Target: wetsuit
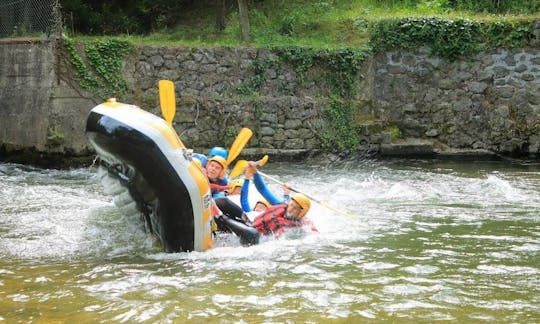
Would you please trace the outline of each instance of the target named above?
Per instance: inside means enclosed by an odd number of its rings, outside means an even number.
[[[258,244],[261,235],[269,235],[271,234],[277,236],[288,230],[297,229],[302,229],[309,226],[312,231],[317,231],[309,219],[303,218],[299,219],[285,217],[287,204],[283,203],[270,207],[260,215],[255,218],[251,226],[233,219],[227,215],[223,215],[215,220],[216,222],[225,226],[240,237],[240,241],[242,245],[251,245]]]
[[[212,180],[208,179],[209,181],[211,191],[212,195],[213,198],[224,197],[225,197],[225,192],[229,187],[228,182],[228,178],[226,177],[222,179]]]
[[[255,173],[253,176],[253,181],[257,189],[261,194],[269,203],[271,205],[275,205],[283,203],[287,203],[289,199],[289,195],[284,195],[283,199],[280,199],[273,194],[268,187],[259,173]],[[248,197],[250,180],[246,178],[242,187],[241,196],[241,203],[242,209],[246,212],[252,211],[252,209],[249,205]]]

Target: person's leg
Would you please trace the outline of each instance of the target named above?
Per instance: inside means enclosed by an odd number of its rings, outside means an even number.
[[[241,222],[235,220],[231,218],[226,215],[221,215],[219,218],[215,218],[216,223],[220,226],[224,226],[240,237],[240,243],[243,245],[254,245],[259,243],[260,233],[256,229],[245,224]]]
[[[237,205],[229,199],[225,197],[223,198],[217,198],[216,197],[215,202],[218,207],[224,214],[237,221],[245,223],[245,221],[244,216],[243,218],[244,213],[241,207]]]

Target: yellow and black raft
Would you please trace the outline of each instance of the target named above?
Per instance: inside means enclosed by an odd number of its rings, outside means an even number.
[[[115,195],[115,203],[124,207],[131,204],[143,220],[147,229],[160,240],[166,252],[193,251],[204,251],[212,247],[211,218],[211,195],[208,181],[191,156],[192,151],[186,148],[170,124],[161,118],[132,105],[116,102],[113,98],[104,103],[93,108],[89,114],[86,127],[86,133],[99,158],[99,164],[108,178],[114,178],[120,185],[118,190],[108,190]]]

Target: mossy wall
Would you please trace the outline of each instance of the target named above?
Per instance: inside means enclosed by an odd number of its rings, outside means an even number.
[[[107,96],[113,96],[159,115],[157,84],[160,79],[174,80],[177,94],[177,113],[173,124],[185,144],[201,151],[215,145],[228,146],[241,127],[251,127],[255,135],[248,146],[266,152],[270,150],[325,151],[349,155],[366,152],[377,153],[383,147],[411,139],[429,140],[436,149],[482,149],[497,153],[538,156],[540,145],[539,131],[540,109],[540,55],[537,41],[532,38],[529,44],[516,49],[487,49],[459,59],[436,56],[426,45],[416,49],[384,49],[377,53],[371,48],[335,50],[331,51],[294,48],[255,49],[251,48],[200,48],[153,46],[131,47],[125,43],[111,42],[122,56],[110,55],[104,43],[90,44],[39,42],[0,42],[0,57],[4,62],[0,79],[0,146],[4,156],[23,149],[49,154],[81,155],[90,154],[84,131],[87,112]],[[116,71],[114,77],[106,67]]]

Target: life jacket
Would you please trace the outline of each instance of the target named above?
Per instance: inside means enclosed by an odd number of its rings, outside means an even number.
[[[284,217],[287,208],[287,204],[278,204],[270,207],[264,212],[260,215],[255,218],[252,224],[252,226],[256,228],[258,232],[264,235],[272,234],[274,235],[278,235],[289,229],[301,228],[304,226],[304,222],[300,219],[290,219]]]
[[[227,178],[219,179],[212,180],[208,179],[210,186],[212,197],[215,198],[225,197],[225,191],[230,188],[227,181],[228,181],[229,180]]]

